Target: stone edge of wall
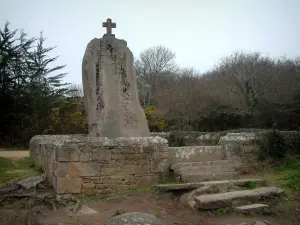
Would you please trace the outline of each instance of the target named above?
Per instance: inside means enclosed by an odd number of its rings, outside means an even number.
[[[30,159],[35,166],[42,167],[45,171],[46,176],[58,194],[81,194],[79,193],[91,194],[100,193],[103,188],[106,192],[113,191],[123,191],[156,183],[160,179],[166,174],[168,167],[167,163],[168,153],[168,143],[166,139],[159,137],[134,137],[128,138],[122,137],[113,139],[94,137],[86,135],[36,135],[30,141]],[[134,165],[127,165],[129,163]]]

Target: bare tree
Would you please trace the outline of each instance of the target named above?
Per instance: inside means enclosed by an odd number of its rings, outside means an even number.
[[[138,79],[138,85],[140,92],[140,97],[142,101],[143,106],[147,106],[153,103],[154,97],[158,89],[159,83],[163,78],[163,77],[174,73],[178,69],[175,60],[175,54],[169,49],[163,46],[154,46],[156,47],[151,47],[147,49],[140,53],[139,58],[136,60],[134,65]]]
[[[71,86],[70,84],[68,88],[69,90],[70,96],[74,98],[82,98],[83,96],[83,90],[82,85],[75,84],[71,84]]]

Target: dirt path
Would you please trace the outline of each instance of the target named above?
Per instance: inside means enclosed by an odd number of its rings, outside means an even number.
[[[20,159],[25,157],[29,157],[29,151],[16,151],[13,150],[9,151],[0,151],[0,157],[3,157],[13,159]]]
[[[259,220],[267,220],[274,224],[283,224],[270,217],[248,217],[232,215],[214,216],[215,215],[209,216],[207,213],[196,211],[184,206],[177,200],[167,195],[150,193],[140,193],[133,196],[114,197],[114,198],[103,200],[91,201],[83,203],[85,205],[97,211],[97,214],[76,216],[67,216],[65,211],[61,210],[53,212],[43,212],[41,218],[43,223],[48,224],[55,224],[59,223],[66,224],[99,225],[103,225],[106,220],[113,216],[116,212],[116,210],[127,212],[143,212],[152,214],[159,218],[167,225],[237,225],[243,222]]]

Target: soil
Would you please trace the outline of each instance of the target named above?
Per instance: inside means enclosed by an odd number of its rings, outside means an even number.
[[[153,214],[163,221],[167,225],[237,225],[243,222],[249,221],[266,220],[276,225],[288,224],[284,219],[281,221],[277,218],[275,219],[270,216],[258,217],[249,217],[230,214],[228,215],[215,215],[197,211],[191,209],[182,205],[176,197],[164,194],[159,194],[150,192],[152,193],[138,193],[132,196],[116,196],[103,200],[87,200],[81,203],[97,211],[97,214],[87,215],[68,215],[65,209],[54,211],[44,208],[39,209],[39,215],[31,220],[35,220],[38,218],[39,223],[31,223],[35,225],[40,224],[54,225],[58,224],[65,225],[101,225],[111,217],[114,216],[120,212],[143,212]],[[0,220],[0,225],[8,225],[13,223],[2,220]],[[4,210],[0,211],[0,215],[8,215]],[[16,213],[17,218],[22,213]],[[27,223],[21,224],[19,225],[28,225]]]
[[[0,157],[3,157],[11,159],[21,159],[25,157],[29,157],[29,151],[0,151]]]

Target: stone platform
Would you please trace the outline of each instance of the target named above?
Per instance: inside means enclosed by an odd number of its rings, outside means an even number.
[[[89,135],[37,135],[32,138],[30,142],[30,159],[35,166],[44,169],[47,178],[58,194],[105,194],[117,191],[125,191],[154,184],[168,171],[168,144],[166,139],[159,137],[140,137],[124,138],[126,137],[112,139],[88,136]]]

